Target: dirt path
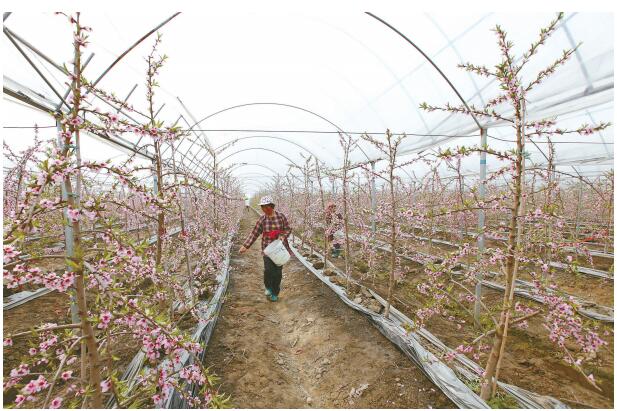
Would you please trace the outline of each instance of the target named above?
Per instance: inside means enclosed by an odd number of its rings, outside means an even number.
[[[346,306],[320,281],[311,274],[294,257],[284,268],[280,300],[276,303],[268,302],[263,293],[263,264],[258,240],[248,252],[240,256],[237,252],[239,245],[257,219],[253,212],[244,216],[232,258],[232,270],[228,294],[206,355],[206,363],[221,379],[221,391],[231,395],[233,406],[239,408],[428,408],[452,408],[453,404],[393,345],[384,337],[363,317]],[[360,395],[350,395],[353,389],[363,391]]]

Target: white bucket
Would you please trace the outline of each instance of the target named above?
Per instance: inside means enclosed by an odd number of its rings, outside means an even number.
[[[271,243],[264,249],[264,254],[270,258],[276,265],[281,266],[288,262],[291,256],[280,239],[276,239]]]

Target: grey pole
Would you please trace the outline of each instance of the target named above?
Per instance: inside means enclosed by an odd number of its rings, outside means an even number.
[[[81,206],[82,190],[82,175],[81,168],[79,168],[76,175],[75,194],[75,198],[76,204],[79,208]],[[81,150],[80,137],[77,132],[75,135],[75,144],[76,162],[78,167],[81,167],[82,163],[81,154]]]
[[[187,243],[184,239],[184,251],[186,263],[187,270],[188,282],[191,298],[191,304],[194,304],[195,295],[194,294],[193,273],[191,267],[191,263],[189,254],[187,248]],[[183,196],[180,188],[177,188],[179,196],[178,202],[180,217],[181,229],[184,234],[185,230],[185,213],[186,208],[181,205],[183,200],[185,196]],[[174,182],[177,186],[178,181],[177,176],[177,170],[175,158],[175,149],[174,144],[172,141],[170,144],[172,152],[172,161],[174,173]]]
[[[27,61],[30,65],[37,73],[54,93],[58,97],[62,104],[64,104],[70,111],[71,107],[53,86],[50,82],[44,75],[41,71],[28,56],[19,45],[15,39],[10,35],[6,27],[5,27],[3,31],[4,33],[19,52]]]
[[[158,109],[154,115],[155,119],[157,117],[160,112],[164,107],[166,103],[163,103],[159,109]]]
[[[143,36],[132,45],[117,58],[100,76],[96,79],[92,85],[94,88],[102,79],[119,61],[139,44],[149,36],[167,23],[181,13],[176,11],[176,13],[151,30]]]
[[[66,257],[71,258],[75,256],[74,239],[74,234],[72,225],[68,216],[68,207],[64,207],[64,214],[65,248]],[[70,299],[71,301],[70,308],[72,323],[78,323],[80,322],[75,292],[73,288],[70,293]],[[58,135],[57,139],[59,148],[64,144],[60,135],[62,129],[59,120],[56,120]],[[61,188],[63,201],[68,201],[68,191],[64,181]],[[67,270],[72,271],[71,267],[67,265]]]
[[[119,107],[117,108],[116,113],[120,113],[122,109],[122,106],[126,105],[129,99],[135,90],[138,86],[137,82],[132,88],[124,100],[123,99],[123,104]],[[158,115],[158,112],[157,113]]]
[[[156,170],[156,165],[154,160],[152,163],[152,168],[153,188],[153,192],[155,196],[157,196],[158,190],[159,181],[158,180],[158,176]],[[158,234],[158,223],[153,223],[153,231]]]
[[[481,258],[482,253],[485,251],[485,236],[484,232],[485,226],[485,213],[483,209],[478,209],[478,234],[477,238],[478,252],[478,258]],[[480,177],[478,195],[479,201],[484,201],[486,190],[486,152],[482,151],[480,154]],[[475,289],[474,318],[476,325],[480,325],[480,315],[482,291],[482,287],[481,283],[483,279],[481,274],[477,274],[477,281]],[[481,128],[481,147],[486,149],[487,141],[487,128]]]
[[[376,234],[376,197],[375,174],[375,161],[371,161],[371,171],[372,171],[370,183],[371,208],[371,229],[373,236]]]
[[[64,74],[69,74],[65,68],[54,61],[31,44],[20,36],[15,33],[7,27],[4,27],[4,30],[14,38],[32,51],[55,68]]]
[[[177,99],[183,108],[189,116],[191,120],[197,123],[197,120],[188,109],[179,97],[177,97]],[[208,149],[212,151],[212,148],[210,142],[208,138],[205,134],[204,132],[200,132],[201,135],[205,142]]]
[[[579,181],[578,184],[578,194],[576,211],[575,222],[575,241],[578,241],[579,237],[580,227],[580,210],[582,195],[583,189],[583,185],[581,181]]]
[[[467,235],[467,227],[466,218],[467,217],[463,216],[463,220],[461,226],[461,238],[462,242],[465,242],[465,239]],[[461,195],[461,199],[464,200],[463,194],[464,190],[464,175],[461,175],[461,179],[460,184],[461,185],[460,189]]]

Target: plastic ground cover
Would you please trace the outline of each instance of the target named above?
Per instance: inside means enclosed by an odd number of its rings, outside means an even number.
[[[218,285],[215,293],[209,302],[203,304],[198,308],[200,319],[206,320],[200,322],[193,332],[192,337],[194,341],[199,343],[203,349],[201,353],[196,356],[199,361],[204,362],[207,352],[206,348],[214,330],[227,288],[229,283],[230,253],[232,243],[235,233],[230,233],[227,239],[225,257],[221,270],[217,278]],[[165,404],[165,408],[175,409],[180,408],[188,408],[187,403],[184,397],[174,389],[170,394]],[[177,371],[186,366],[194,363],[195,357],[190,355],[185,351],[181,356],[180,364],[175,364],[174,371]],[[200,388],[192,384],[187,388],[191,391],[191,395],[195,395]]]
[[[302,256],[293,245],[292,251],[296,257],[310,271],[338,295],[341,300],[347,305],[366,316],[381,333],[406,354],[420,369],[457,407],[466,409],[491,408],[485,402],[457,377],[454,371],[437,358],[433,353],[423,347],[417,334],[413,332],[407,332],[403,326],[411,322],[401,322],[394,318],[386,319],[381,315],[371,311],[363,306],[352,301],[346,294],[343,288],[331,283],[324,274],[314,268],[311,263]],[[314,254],[319,255],[314,250]]]
[[[296,248],[292,246],[293,253],[305,266],[309,270],[337,294],[345,304],[367,316],[380,332],[401,349],[425,374],[436,385],[460,408],[491,408],[464,383],[451,368],[442,362],[422,344],[422,338],[439,351],[444,353],[451,352],[455,354],[454,361],[454,367],[461,376],[469,381],[478,381],[484,371],[482,367],[466,357],[453,351],[427,330],[423,328],[408,332],[407,329],[414,328],[413,321],[391,306],[390,319],[386,319],[381,315],[373,312],[349,299],[343,288],[330,282],[327,277],[320,270],[316,270],[312,265]],[[538,409],[551,408],[569,408],[566,404],[552,397],[542,395],[499,381],[498,386],[513,396],[522,407]],[[370,289],[371,294],[384,306],[385,300]],[[344,277],[343,273],[330,262],[330,266],[339,276]],[[324,258],[313,249],[313,253],[319,258]]]
[[[561,291],[547,289],[546,292],[550,294],[558,293],[570,298],[578,304],[577,312],[582,315],[589,318],[604,322],[614,322],[614,310],[612,307],[604,306],[584,300],[580,298]],[[515,295],[535,301],[544,304],[544,298],[538,294],[535,286],[531,283],[523,280],[517,279],[515,282]],[[504,291],[505,287],[499,283],[483,280],[481,282],[483,286],[500,291]],[[390,252],[390,247],[385,243],[379,240],[375,240],[376,248],[386,252]],[[423,262],[411,256],[397,253],[397,256],[412,261],[421,263]],[[439,257],[417,252],[425,258],[437,259]],[[362,241],[361,238],[355,235],[349,235],[353,241]],[[442,243],[452,245],[454,244],[443,240],[438,240]],[[496,272],[488,272],[493,276],[501,276]],[[453,270],[454,274],[463,274]],[[466,267],[466,265],[461,263],[461,266]]]
[[[613,275],[609,272],[588,267],[577,267],[577,271],[582,274],[607,279],[613,279]],[[434,239],[430,239],[426,237],[419,236],[412,234],[401,234],[402,237],[417,239],[423,241],[431,241],[435,243],[442,244],[454,247],[458,247],[458,244],[446,240]],[[567,265],[560,262],[550,261],[549,266],[560,269],[567,269]],[[590,251],[589,254],[607,258],[613,258],[614,256],[606,253]],[[498,240],[504,240],[506,239],[494,236],[486,237]],[[573,247],[567,247],[563,249],[569,251],[574,251]],[[477,237],[477,233],[472,233],[471,236]],[[436,231],[448,232],[445,230],[437,229]]]
[[[203,351],[198,356],[199,360],[203,362],[205,358],[207,344],[213,332],[227,287],[229,282],[229,272],[230,252],[233,239],[236,233],[230,232],[226,241],[225,248],[225,256],[223,264],[217,278],[218,285],[212,298],[199,304],[196,308],[202,321],[195,328],[192,333],[192,339],[203,347]],[[121,380],[127,382],[128,386],[128,392],[132,391],[137,382],[136,378],[142,369],[147,370],[147,366],[144,366],[145,360],[145,352],[141,349],[133,358],[122,375]],[[182,396],[174,389],[168,393],[167,401],[165,401],[164,408],[188,408],[186,402]],[[184,351],[181,355],[180,363],[174,367],[175,371],[194,362],[194,358]],[[117,401],[112,397],[107,404],[107,408],[117,408]],[[178,308],[183,303],[178,300],[174,302],[174,309]],[[194,393],[198,388],[192,385],[187,388]],[[187,282],[184,288],[185,294],[190,295]]]

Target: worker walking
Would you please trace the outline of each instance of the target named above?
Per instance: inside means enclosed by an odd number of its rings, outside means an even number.
[[[278,238],[282,241],[289,252],[291,253],[287,238],[292,233],[287,219],[284,214],[274,210],[275,204],[270,196],[265,196],[260,199],[259,205],[264,213],[257,221],[252,231],[246,239],[238,252],[244,253],[255,241],[260,234],[262,235],[261,247],[263,256],[264,266],[264,278],[265,294],[273,302],[277,301],[280,290],[280,286],[282,278],[282,266],[278,266],[267,256],[263,252],[268,245]]]
[[[335,203],[331,202],[327,204],[325,212],[326,228],[326,233],[328,240],[332,246],[331,257],[338,258],[341,254],[341,248],[343,233],[342,234],[343,222],[343,218],[341,214],[337,212],[337,208]]]

